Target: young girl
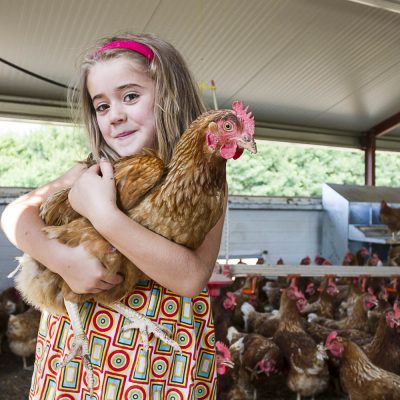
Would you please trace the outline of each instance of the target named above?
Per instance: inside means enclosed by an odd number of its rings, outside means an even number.
[[[84,120],[91,142],[92,156],[99,163],[87,169],[80,163],[55,180],[21,197],[7,207],[2,216],[2,226],[9,239],[19,248],[60,275],[76,293],[94,293],[108,289],[121,282],[121,277],[110,273],[82,247],[70,248],[46,237],[40,230],[44,225],[38,214],[39,207],[46,197],[60,189],[71,187],[69,199],[73,208],[91,221],[97,231],[144,272],[151,279],[139,283],[124,300],[127,305],[155,321],[171,328],[174,338],[182,348],[181,355],[159,340],[150,335],[148,352],[143,351],[138,330],[121,333],[123,317],[98,303],[84,303],[80,313],[90,344],[90,352],[95,375],[94,396],[97,400],[120,399],[157,399],[161,400],[196,399],[214,399],[216,391],[214,332],[209,296],[205,288],[218,255],[224,215],[207,235],[202,245],[195,252],[174,243],[146,229],[129,218],[117,208],[112,166],[107,160],[138,153],[145,147],[155,148],[167,163],[180,136],[194,119],[205,111],[187,67],[179,53],[169,44],[150,34],[111,37],[101,42],[83,61],[79,91]],[[35,365],[29,399],[90,399],[87,380],[80,357],[76,357],[60,372],[55,366],[69,352],[73,335],[69,320],[65,317],[52,316],[44,312],[39,330]]]

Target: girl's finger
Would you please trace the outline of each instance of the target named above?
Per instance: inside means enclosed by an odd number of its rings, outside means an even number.
[[[114,286],[114,285],[122,283],[123,279],[123,278],[121,275],[112,273],[108,271],[102,276],[102,281],[111,285]]]
[[[99,174],[100,170],[100,166],[97,164],[95,164],[91,166],[87,169],[87,172],[96,172],[94,173]]]
[[[115,285],[105,281],[101,281],[101,283],[97,286],[102,288],[102,290],[108,290],[115,286]]]
[[[108,179],[114,179],[114,177],[113,168],[111,163],[105,159],[101,159],[99,164],[100,168],[103,178]]]

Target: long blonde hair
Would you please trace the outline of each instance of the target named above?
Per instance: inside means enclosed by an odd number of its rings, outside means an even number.
[[[92,153],[91,157],[96,161],[102,156],[114,160],[118,158],[118,154],[107,145],[103,138],[97,123],[96,115],[87,86],[87,79],[89,71],[97,62],[122,57],[127,57],[142,66],[144,70],[155,83],[155,102],[154,107],[157,150],[164,161],[168,164],[176,144],[182,134],[188,127],[192,121],[206,110],[199,94],[198,89],[184,60],[180,54],[172,45],[153,34],[124,34],[105,38],[99,41],[93,50],[92,48],[83,59],[81,65],[79,82],[76,90],[70,90],[69,95],[70,103],[77,113],[78,119],[85,124],[90,141]],[[117,40],[130,40],[147,45],[154,53],[153,61],[148,61],[145,57],[133,51],[125,49],[111,49],[94,56],[96,50],[108,43]]]

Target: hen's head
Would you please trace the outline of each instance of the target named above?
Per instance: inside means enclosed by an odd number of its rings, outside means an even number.
[[[385,200],[381,200],[380,205],[380,211],[383,212],[381,211],[386,211],[388,207],[388,205],[386,201]]]
[[[219,152],[220,156],[226,160],[239,158],[245,149],[253,153],[257,153],[256,145],[254,138],[255,122],[251,112],[247,112],[249,107],[244,108],[242,103],[238,102],[234,102],[232,106],[232,110],[224,110],[210,114],[215,117],[208,123],[207,138],[207,143],[209,148],[213,151]]]
[[[338,290],[336,284],[332,281],[333,282],[329,282],[326,290],[327,294],[333,297],[337,295],[339,291]]]
[[[355,256],[354,254],[349,251],[347,251],[344,256],[343,259],[342,264],[344,265],[348,265],[354,262]]]
[[[397,302],[397,300],[394,304],[393,309],[393,311],[389,311],[386,315],[386,322],[389,327],[393,329],[399,326],[400,326],[400,308]]]
[[[307,286],[305,292],[309,295],[311,296],[315,294],[316,292],[315,284],[313,282],[309,282]]]
[[[236,300],[236,296],[231,292],[227,292],[222,304],[224,309],[226,309],[233,310],[236,306],[237,305]]]
[[[338,357],[338,358],[342,357],[343,353],[345,349],[343,341],[338,335],[337,331],[332,331],[328,336],[326,340],[325,347],[325,348],[331,352],[334,357]]]
[[[227,346],[223,343],[217,340],[216,345],[216,353],[217,351],[216,358],[217,372],[219,375],[223,375],[227,373],[229,370],[228,368],[233,368],[234,364],[231,358],[231,354]]]
[[[302,312],[304,308],[307,304],[307,301],[304,295],[297,287],[298,286],[291,286],[286,289],[287,297],[292,300],[296,300],[296,306],[300,313],[301,312]]]
[[[378,305],[378,300],[374,293],[372,287],[368,288],[368,292],[364,294],[363,304],[366,311]]]
[[[310,265],[311,263],[311,258],[308,256],[304,257],[302,260],[301,258],[300,265]]]
[[[255,369],[256,367],[256,374],[264,373],[265,375],[269,376],[278,372],[277,364],[275,360],[265,357],[257,363]]]

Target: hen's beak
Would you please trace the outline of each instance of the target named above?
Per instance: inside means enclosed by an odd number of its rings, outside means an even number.
[[[250,139],[249,141],[241,140],[240,138],[237,142],[238,146],[243,149],[247,149],[250,153],[254,154],[257,153],[257,147],[255,142],[254,139]]]
[[[230,368],[234,368],[234,362],[230,360],[226,360],[222,362],[222,366],[223,365]]]

